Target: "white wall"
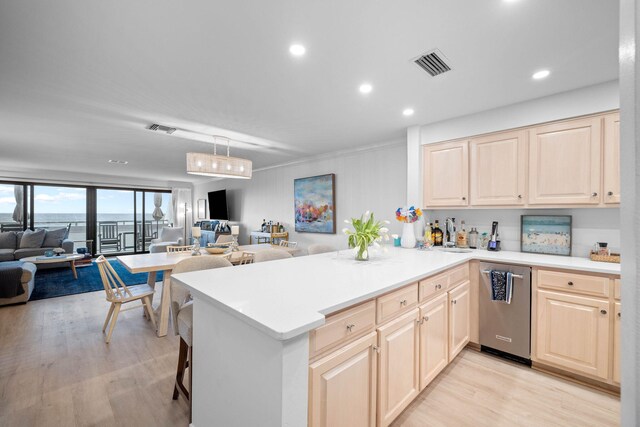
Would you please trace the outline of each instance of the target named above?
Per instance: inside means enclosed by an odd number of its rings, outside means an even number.
[[[461,220],[465,220],[467,231],[476,226],[479,233],[485,232],[490,233],[492,221],[499,221],[499,231],[502,250],[520,251],[520,227],[521,215],[572,215],[572,256],[587,257],[589,251],[596,242],[608,242],[611,249],[616,252],[620,252],[620,213],[618,208],[575,208],[573,209],[502,209],[426,210],[425,215],[429,221],[440,219],[441,229],[444,229],[443,222],[446,217],[456,218],[456,222],[459,226]]]
[[[347,248],[346,237],[340,232],[346,225],[343,220],[360,215],[370,209],[378,218],[392,220],[391,231],[399,234],[401,230],[400,224],[395,221],[395,210],[405,203],[406,195],[406,147],[404,142],[400,142],[356,151],[255,172],[251,180],[224,179],[194,186],[194,203],[199,199],[206,199],[208,192],[226,188],[231,219],[241,225],[240,244],[248,243],[249,231],[259,229],[263,219],[282,222],[290,234],[289,239],[305,247],[313,243],[331,244],[339,248]],[[311,233],[295,233],[294,227],[293,179],[329,173],[336,173],[336,198],[337,232],[334,236]]]

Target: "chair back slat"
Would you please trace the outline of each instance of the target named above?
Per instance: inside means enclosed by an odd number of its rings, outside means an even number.
[[[107,297],[108,300],[121,299],[132,297],[132,293],[131,292],[121,279],[113,267],[102,254],[96,261]]]
[[[279,246],[284,247],[292,248],[296,248],[297,246],[297,242],[288,241],[284,240],[282,240],[279,242]]]
[[[189,246],[167,246],[167,251],[168,253],[172,253],[189,252],[193,250],[193,246]]]
[[[254,253],[252,252],[243,252],[239,259],[237,260],[236,264],[239,265],[251,264],[254,260]]]

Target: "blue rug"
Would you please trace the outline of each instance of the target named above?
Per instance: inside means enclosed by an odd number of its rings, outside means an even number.
[[[77,267],[78,279],[73,279],[73,273],[69,267],[62,268],[40,269],[36,272],[35,279],[34,290],[30,298],[30,301],[50,298],[96,291],[104,291],[104,289],[97,265],[94,262],[91,266],[81,267]],[[143,273],[133,274],[128,272],[125,267],[116,260],[110,260],[109,262],[126,285],[130,285],[143,284],[147,282],[148,273]],[[158,271],[156,281],[162,281],[162,273]]]

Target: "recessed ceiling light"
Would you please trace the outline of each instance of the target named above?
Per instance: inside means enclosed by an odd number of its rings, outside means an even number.
[[[108,162],[114,164],[120,164],[124,165],[128,164],[128,161],[120,160],[109,159]]]
[[[372,85],[368,83],[364,83],[360,85],[359,90],[361,93],[366,94],[370,93],[372,90]]]
[[[414,114],[414,110],[411,108],[407,108],[403,110],[402,114],[405,116],[412,116]]]
[[[294,56],[302,56],[306,53],[306,49],[303,45],[297,44],[292,44],[289,49],[290,53]]]
[[[538,80],[543,79],[549,76],[550,75],[550,71],[548,70],[539,70],[541,71],[535,72],[532,76],[532,78]]]

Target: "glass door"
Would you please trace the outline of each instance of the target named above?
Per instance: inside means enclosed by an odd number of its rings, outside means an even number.
[[[96,229],[97,233],[96,251],[98,254],[121,253],[134,253],[136,250],[136,241],[135,192],[131,190],[109,189],[96,189],[96,217],[97,225]]]
[[[137,251],[148,251],[152,240],[158,238],[162,227],[169,224],[168,217],[170,210],[171,193],[163,192],[139,191],[136,194],[136,213]]]

